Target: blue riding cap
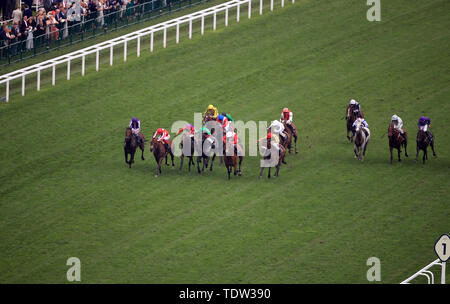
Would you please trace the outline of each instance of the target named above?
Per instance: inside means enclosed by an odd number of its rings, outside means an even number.
[[[132,122],[136,122],[139,120],[135,117],[133,117],[132,120]]]
[[[224,118],[224,117],[221,113],[218,117],[219,120],[223,120]]]

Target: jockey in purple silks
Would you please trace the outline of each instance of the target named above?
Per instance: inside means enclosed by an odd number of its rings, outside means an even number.
[[[425,132],[427,132],[428,126],[429,126],[431,122],[430,118],[422,116],[419,118],[418,125],[419,130],[421,130]]]
[[[139,146],[142,143],[142,139],[140,135],[140,120],[139,120],[135,117],[133,117],[129,124],[130,129],[131,128],[133,135],[135,135],[138,141]]]

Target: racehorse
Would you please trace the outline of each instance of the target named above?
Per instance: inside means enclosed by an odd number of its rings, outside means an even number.
[[[194,159],[193,161],[194,153],[194,145],[195,147],[194,137],[187,138],[189,137],[184,133],[183,134],[181,139],[180,146],[182,151],[180,164],[179,171],[180,172],[182,171],[183,163],[185,155],[184,153],[183,146],[185,142],[190,142],[190,155],[188,156],[189,164],[188,170],[190,171],[191,165],[191,164],[195,166]]]
[[[240,176],[242,175],[241,168],[241,164],[244,156],[238,156],[236,152],[234,145],[231,143],[227,142],[225,143],[224,144],[224,157],[223,155],[224,162],[226,166],[228,175],[228,179],[230,179],[230,175],[233,168],[234,168],[234,175],[238,174]],[[237,158],[239,157],[239,169],[237,169]]]
[[[353,142],[355,134],[355,132],[352,125],[357,118],[357,116],[352,107],[350,106],[347,107],[346,116],[347,135],[347,139],[351,142]],[[351,131],[352,135],[350,137],[349,134]]]
[[[355,132],[354,145],[354,149],[355,157],[362,161],[365,159],[365,154],[368,142],[369,142],[370,136],[370,132],[371,131],[367,130],[367,135],[363,128],[362,124],[358,119],[356,122]]]
[[[298,134],[297,129],[294,123],[291,123],[292,126],[295,131],[295,132],[292,131],[290,127],[286,124],[285,120],[280,121],[282,122],[286,131],[286,133],[290,133],[290,136],[291,138],[288,144],[289,153],[292,153],[291,148],[292,141],[292,137],[294,138],[295,148],[295,153],[298,154],[297,145]]]
[[[268,178],[272,177],[270,175],[271,167],[276,167],[276,171],[274,175],[274,178],[278,176],[281,163],[283,161],[286,154],[286,150],[283,145],[278,145],[281,151],[277,151],[274,153],[278,153],[278,159],[273,159],[271,158],[272,154],[272,149],[277,149],[271,145],[271,138],[266,138],[266,146],[262,146],[265,155],[263,159],[264,159],[264,161],[261,165],[260,173],[259,178],[261,179],[265,167],[269,167],[268,174]]]
[[[155,177],[158,177],[161,172],[161,164],[163,159],[165,158],[165,164],[168,166],[167,154],[170,154],[172,163],[172,166],[176,166],[174,164],[174,156],[171,150],[167,151],[165,144],[161,141],[158,141],[156,137],[153,137],[150,146],[150,152],[153,152],[156,162],[158,165]],[[169,140],[168,141],[169,146],[171,146],[173,141]]]
[[[394,148],[398,150],[398,161],[401,162],[401,151],[402,145],[405,149],[405,157],[408,157],[407,150],[407,134],[405,130],[404,133],[404,139],[398,130],[395,127],[393,123],[391,123],[388,128],[389,150],[390,148],[390,162],[392,165],[393,158],[393,154],[392,152]]]
[[[433,152],[433,156],[437,158],[437,156],[434,150],[434,137],[432,133],[428,131],[429,135],[425,131],[421,130],[419,130],[417,134],[416,141],[417,146],[416,147],[416,155],[415,162],[417,162],[420,150],[424,151],[423,157],[423,161],[424,165],[426,160],[428,159],[428,155],[427,151],[428,145],[430,145]]]
[[[138,141],[136,137],[132,132],[132,129],[129,127],[126,128],[126,133],[125,137],[124,146],[125,162],[130,165],[129,166],[131,169],[131,166],[134,162],[134,157],[137,147],[139,146],[142,151],[141,159],[145,161],[143,154],[144,154],[145,140],[142,134],[140,132],[139,134],[142,138],[142,143],[138,146]],[[128,162],[128,154],[130,154],[130,159]]]
[[[205,168],[208,168],[209,162],[211,160],[210,170],[211,172],[213,168],[213,164],[216,154],[211,150],[215,148],[214,147],[215,138],[211,136],[210,135],[211,140],[208,140],[208,138],[202,134],[202,140],[201,145],[202,145],[198,152],[199,154],[197,157],[197,165],[198,173],[203,173]],[[202,168],[200,171],[200,162],[202,162]],[[211,154],[213,154],[212,156],[211,158]]]

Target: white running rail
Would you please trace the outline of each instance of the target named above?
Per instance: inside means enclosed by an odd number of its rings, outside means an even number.
[[[401,284],[409,284],[410,281],[419,276],[424,276],[428,279],[428,284],[434,284],[434,274],[429,270],[428,269],[435,265],[441,265],[441,284],[445,284],[445,262],[441,262],[439,261],[441,260],[437,259],[436,260],[432,262],[428,265],[423,268],[407,279],[400,283]]]
[[[80,58],[82,59],[81,66],[81,75],[85,76],[85,60],[86,56],[94,53],[96,54],[96,71],[99,71],[99,52],[106,49],[110,49],[110,65],[113,65],[113,48],[118,45],[123,44],[124,50],[124,62],[127,58],[127,42],[137,39],[137,57],[140,57],[141,45],[141,37],[150,36],[150,51],[153,52],[154,33],[163,31],[163,47],[166,48],[167,40],[167,29],[176,27],[176,43],[179,43],[180,25],[187,23],[189,24],[189,39],[192,39],[192,24],[194,20],[201,19],[201,35],[204,35],[205,23],[205,17],[213,14],[213,30],[216,30],[216,17],[219,12],[225,12],[225,26],[228,26],[228,13],[230,9],[236,8],[236,21],[239,22],[240,16],[240,7],[243,5],[248,5],[248,18],[251,19],[251,8],[252,0],[233,0],[200,11],[177,18],[148,27],[89,47],[24,68],[0,76],[0,84],[6,83],[6,102],[9,102],[10,81],[17,79],[22,78],[22,96],[25,96],[25,76],[33,73],[37,73],[37,91],[40,91],[40,76],[42,70],[52,68],[52,85],[55,86],[55,80],[56,66],[62,64],[67,63],[67,80],[70,80],[70,73],[71,61]],[[259,0],[259,14],[262,15],[263,5],[263,0]],[[274,7],[274,0],[270,0],[270,10],[272,11]],[[284,7],[285,0],[281,0],[281,7]],[[295,0],[291,1],[295,4]]]

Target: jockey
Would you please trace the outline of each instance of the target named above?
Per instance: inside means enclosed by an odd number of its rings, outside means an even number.
[[[350,107],[354,113],[355,113],[357,117],[360,116],[362,118],[364,118],[364,115],[361,109],[360,110],[360,105],[356,100],[352,99],[351,99],[348,107]]]
[[[280,121],[285,121],[287,126],[290,128],[293,133],[295,133],[295,129],[293,125],[292,124],[293,118],[293,114],[288,108],[284,108],[282,111],[280,118]]]
[[[217,123],[218,121],[221,125],[224,131],[224,133],[226,133],[233,130],[232,129],[230,122],[227,117],[221,114],[217,117]]]
[[[220,113],[229,120],[227,121],[233,122],[234,120],[231,116],[231,115],[225,112]]]
[[[179,129],[176,135],[179,135],[181,132],[186,131],[186,133],[187,133],[189,137],[193,137],[195,133],[195,127],[193,125],[189,124],[188,124],[184,127]]]
[[[224,144],[228,143],[232,143],[233,144],[235,153],[239,156],[243,156],[242,148],[241,147],[238,143],[238,135],[233,131],[228,131],[224,137],[223,135],[223,140]],[[226,146],[225,144],[224,146],[224,155]]]
[[[430,125],[431,122],[430,118],[422,116],[419,118],[418,125],[419,130],[421,130],[425,132],[429,132],[427,130]]]
[[[394,114],[391,119],[391,123],[393,124],[395,129],[399,132],[404,139],[405,139],[404,135],[403,124],[402,120],[398,115]]]
[[[140,120],[137,119],[139,118],[134,117],[130,120],[129,124],[129,128],[131,128],[133,135],[136,136],[139,145],[142,144],[142,139],[140,135]]]
[[[157,141],[159,142],[163,142],[163,143],[165,146],[167,151],[171,151],[168,141],[170,139],[170,135],[168,131],[162,128],[158,128],[154,135],[153,134],[153,138],[157,137]]]
[[[212,105],[209,105],[204,113],[204,117],[208,114],[212,115],[213,118],[216,119],[218,115],[218,111],[217,108]]]
[[[370,134],[369,127],[368,123],[367,122],[364,118],[360,117],[356,119],[352,126],[353,128],[356,127],[357,122],[360,122],[364,131],[366,131],[367,134]]]
[[[205,127],[203,127],[199,130],[195,132],[197,133],[201,133],[202,137],[202,139],[203,141],[203,137],[212,144],[214,141],[211,135],[211,133],[209,129]]]
[[[270,129],[271,132],[273,136],[273,134],[280,135],[284,138],[286,139],[286,135],[287,136],[284,131],[285,130],[284,126],[280,121],[276,120],[273,120],[271,124],[268,129]]]

